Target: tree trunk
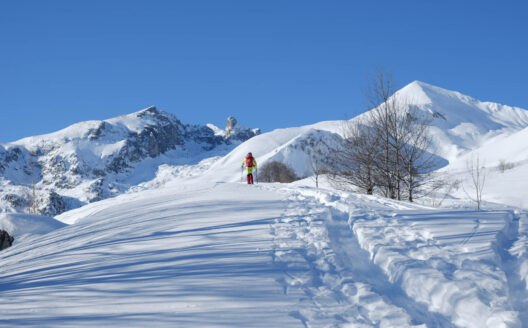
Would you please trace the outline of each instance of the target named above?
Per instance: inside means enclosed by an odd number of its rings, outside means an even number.
[[[409,178],[408,185],[408,198],[409,202],[413,202],[413,183],[414,185],[413,177],[412,162],[409,162],[408,167],[408,174]]]

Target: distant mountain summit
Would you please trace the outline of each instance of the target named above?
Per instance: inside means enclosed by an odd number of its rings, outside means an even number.
[[[513,107],[492,102],[484,102],[458,92],[445,89],[422,82],[418,81],[414,81],[398,91],[396,95],[401,97],[406,100],[409,104],[419,107],[442,119],[443,120],[436,120],[435,125],[448,129],[452,129],[463,123],[471,123],[483,130],[495,130],[505,128],[519,129],[528,126],[528,111],[517,107]]]
[[[393,97],[398,97],[399,102],[423,112],[432,117],[431,130],[433,137],[434,152],[450,161],[454,160],[462,154],[478,148],[490,140],[499,135],[511,134],[528,127],[528,110],[490,102],[484,102],[458,92],[445,89],[419,81],[414,81],[396,92]],[[357,119],[362,119],[368,112],[361,115]]]
[[[2,189],[0,196],[2,207],[9,211],[25,211],[33,205],[35,211],[49,215],[54,215],[86,203],[114,196],[125,191],[143,180],[152,178],[160,164],[190,164],[210,156],[223,155],[235,146],[259,133],[259,129],[248,129],[237,126],[224,130],[218,129],[214,130],[207,126],[185,124],[171,114],[160,110],[153,106],[134,113],[106,120],[81,122],[54,133],[26,138],[10,143],[0,145],[0,185]]]

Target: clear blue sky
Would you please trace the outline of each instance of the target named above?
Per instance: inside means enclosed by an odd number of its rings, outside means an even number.
[[[172,113],[186,123],[214,123],[223,127],[227,115],[234,115],[242,125],[268,130],[354,116],[366,109],[363,94],[369,78],[379,69],[391,70],[399,87],[417,79],[479,98],[528,108],[528,6],[525,1],[442,1],[424,0],[402,1],[303,0],[233,1],[216,0],[162,1],[107,1],[1,0],[0,8],[0,142],[10,141],[26,136],[50,132],[82,120],[103,119],[135,111],[152,104]]]

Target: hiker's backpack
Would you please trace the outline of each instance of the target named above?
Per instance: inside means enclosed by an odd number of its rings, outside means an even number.
[[[247,156],[245,159],[245,166],[248,167],[253,167],[254,165],[254,158],[250,156]]]

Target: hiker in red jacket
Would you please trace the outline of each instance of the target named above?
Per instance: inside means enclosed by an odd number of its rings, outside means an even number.
[[[251,152],[249,152],[246,156],[242,163],[242,168],[244,168],[245,167],[247,175],[247,183],[249,184],[253,184],[253,170],[257,168],[257,163]]]

